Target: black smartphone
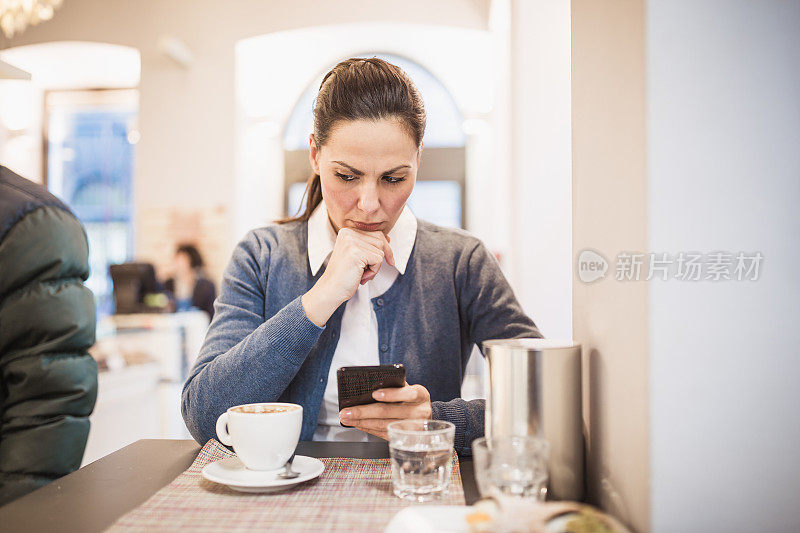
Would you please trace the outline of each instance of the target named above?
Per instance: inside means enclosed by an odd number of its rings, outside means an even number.
[[[396,388],[405,386],[405,368],[401,363],[391,365],[363,366],[352,366],[340,367],[337,371],[338,398],[340,411],[348,407],[376,403],[372,396],[373,391],[383,388]]]

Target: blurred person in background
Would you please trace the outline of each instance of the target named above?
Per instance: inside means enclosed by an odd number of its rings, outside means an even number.
[[[455,449],[467,453],[473,440],[483,435],[485,400],[462,400],[461,387],[467,363],[475,345],[489,339],[543,337],[532,319],[524,313],[494,256],[478,238],[462,230],[444,228],[416,218],[405,204],[414,189],[421,156],[426,114],[421,96],[411,79],[399,67],[377,58],[352,58],[338,64],[323,78],[314,107],[314,128],[309,137],[311,174],[303,214],[250,232],[238,245],[225,272],[213,322],[183,390],[182,412],[190,432],[200,444],[214,437],[217,417],[233,405],[261,402],[288,402],[303,405],[301,440],[363,441],[386,439],[388,422],[410,418],[441,419],[455,424]],[[376,403],[339,410],[336,371],[340,366],[380,364],[402,363],[406,369],[406,386],[374,391]]]
[[[197,248],[191,244],[181,244],[177,248],[174,258],[172,277],[166,280],[164,287],[170,295],[175,311],[184,311],[194,308],[204,311],[208,314],[209,319],[213,319],[214,311],[213,303],[216,297],[216,289],[214,283],[205,276],[203,259]]]
[[[82,226],[66,205],[42,187],[0,166],[0,505],[7,503],[80,467],[90,428],[89,416],[94,408],[97,394],[97,364],[87,351],[95,342],[95,307],[92,293],[83,283],[89,276],[87,236]]]

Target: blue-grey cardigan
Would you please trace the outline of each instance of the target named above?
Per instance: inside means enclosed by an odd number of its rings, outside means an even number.
[[[238,245],[225,272],[212,323],[182,392],[182,413],[190,433],[201,444],[214,437],[217,416],[233,405],[274,401],[297,403],[303,406],[302,440],[310,440],[315,430],[345,305],[341,305],[322,329],[308,319],[299,298],[312,287],[324,271],[311,275],[307,250],[307,222],[298,221],[251,230]],[[484,400],[466,401],[460,398],[462,379],[473,345],[489,339],[543,337],[536,325],[522,310],[496,260],[479,239],[462,230],[447,229],[419,220],[415,242],[405,271],[384,294],[371,300],[377,317],[380,364],[402,363],[406,369],[408,383],[425,385],[431,396],[434,418],[451,421],[456,425],[455,450],[469,453],[471,442],[484,434]]]

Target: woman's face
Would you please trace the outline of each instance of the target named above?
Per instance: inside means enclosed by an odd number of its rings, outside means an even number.
[[[174,265],[177,275],[185,275],[190,274],[192,270],[190,257],[186,253],[182,252],[177,252],[174,257]]]
[[[398,121],[390,119],[342,121],[335,125],[326,144],[318,149],[312,133],[310,137],[310,158],[313,170],[321,177],[322,195],[328,210],[329,217],[336,231],[344,227],[388,233],[394,225],[414,187],[421,156],[421,149]]]

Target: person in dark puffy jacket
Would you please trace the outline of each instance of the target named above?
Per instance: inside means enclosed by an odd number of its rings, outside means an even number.
[[[97,364],[87,351],[93,344],[95,337],[95,311],[92,293],[83,283],[89,275],[87,238],[84,229],[66,205],[40,186],[0,166],[0,506],[79,468],[89,432],[89,416],[94,407],[97,393]]]

